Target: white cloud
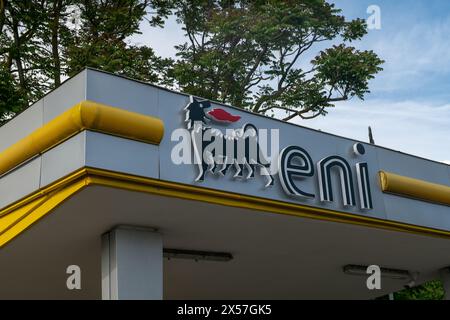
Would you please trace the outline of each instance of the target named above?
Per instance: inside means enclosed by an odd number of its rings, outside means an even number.
[[[447,56],[450,56],[450,43],[447,38],[450,33],[450,16],[445,19],[428,20],[419,22],[409,20],[414,19],[410,16],[404,19],[385,21],[381,30],[370,31],[367,37],[364,41],[356,45],[363,48],[374,50],[381,58],[385,60],[384,69],[372,83],[372,91],[394,91],[400,89],[417,88],[428,84],[433,77],[447,75],[450,71],[450,61]]]
[[[409,101],[397,102],[379,100],[365,101],[353,101],[338,104],[327,116],[305,121],[295,120],[298,124],[316,129],[363,141],[368,141],[368,126],[371,126],[376,144],[382,146],[434,160],[443,161],[450,158],[450,104],[440,106]]]

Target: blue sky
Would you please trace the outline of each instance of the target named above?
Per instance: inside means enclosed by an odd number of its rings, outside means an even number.
[[[366,12],[368,6],[374,4],[379,6],[381,11],[381,30],[370,30],[367,36],[356,46],[365,49],[375,50],[385,61],[384,70],[372,84],[372,93],[369,98],[387,98],[399,101],[412,98],[419,100],[441,102],[450,101],[450,83],[449,79],[450,71],[450,1],[445,0],[413,1],[398,0],[394,1],[340,0],[334,0],[335,5],[342,9],[345,16],[349,18],[367,18],[368,14]]]
[[[309,120],[293,120],[298,124],[360,140],[367,141],[367,125],[373,128],[375,142],[380,145],[438,161],[450,162],[450,1],[444,0],[382,0],[378,1],[356,0],[334,0],[336,7],[341,8],[347,18],[368,18],[367,8],[371,5],[377,5],[381,12],[381,30],[371,29],[363,40],[354,44],[359,49],[374,50],[385,62],[383,71],[370,83],[371,92],[364,101],[354,99],[350,101],[339,103],[327,116]],[[150,28],[145,22],[141,25],[142,33],[131,41],[151,45],[159,55],[173,57],[175,54],[174,45],[184,42],[184,34],[173,18],[167,22],[165,29]]]

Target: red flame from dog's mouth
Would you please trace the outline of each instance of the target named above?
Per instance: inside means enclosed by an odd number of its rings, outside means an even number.
[[[228,112],[224,110],[219,108],[216,108],[212,110],[207,112],[207,113],[209,117],[216,121],[223,122],[229,122],[231,123],[239,121],[242,118],[239,116],[233,115]]]

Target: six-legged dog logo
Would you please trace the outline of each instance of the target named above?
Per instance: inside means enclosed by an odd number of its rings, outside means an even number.
[[[187,128],[191,131],[191,135],[194,154],[194,162],[198,165],[199,173],[195,181],[203,181],[208,172],[212,174],[226,175],[231,166],[235,166],[235,171],[234,178],[248,179],[253,178],[257,167],[259,167],[261,174],[267,178],[266,187],[273,185],[274,180],[270,172],[270,161],[266,159],[261,150],[258,140],[258,129],[252,124],[245,124],[242,128],[236,129],[227,129],[225,134],[219,130],[208,125],[210,122],[231,123],[239,121],[242,117],[231,114],[223,109],[217,108],[211,110],[211,103],[205,100],[201,101],[191,96],[189,104],[185,107]],[[247,175],[244,174],[247,169]]]

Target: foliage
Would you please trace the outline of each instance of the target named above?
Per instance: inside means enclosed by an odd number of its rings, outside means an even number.
[[[43,65],[42,55],[42,51],[39,45],[39,40],[36,36],[38,30],[45,16],[41,2],[25,0],[21,1],[4,0],[0,0],[0,58],[1,90],[0,95],[2,99],[1,102],[0,119],[3,120],[11,114],[23,108],[29,101],[38,97],[45,88],[43,84],[40,80],[39,68]]]
[[[433,280],[422,285],[416,287],[405,289],[401,291],[394,293],[394,299],[397,300],[442,300],[444,296],[444,289],[441,281],[437,280]]]
[[[362,99],[369,92],[368,83],[380,69],[381,59],[371,51],[361,51],[351,46],[351,42],[362,38],[366,32],[365,22],[360,19],[347,21],[333,5],[323,0],[121,0],[0,0],[0,121],[25,107],[59,85],[66,78],[89,66],[146,81],[175,87],[196,95],[232,104],[239,107],[289,120],[298,116],[305,119],[323,115],[337,102],[357,97]],[[177,46],[177,61],[158,57],[151,47],[129,43],[129,38],[138,33],[142,22],[146,21],[156,27],[162,27],[165,19],[170,14],[175,14],[186,35],[187,42]],[[326,47],[327,41],[334,46]]]
[[[4,121],[13,114],[27,107],[29,103],[37,100],[50,90],[60,85],[65,78],[75,74],[87,66],[93,67],[147,81],[166,84],[168,80],[167,71],[172,61],[157,57],[150,47],[129,44],[127,38],[139,32],[140,23],[146,18],[152,26],[160,26],[169,12],[168,2],[157,0],[27,0],[0,0],[0,121]]]
[[[266,114],[271,114],[278,117],[281,110],[285,121],[298,116],[307,119],[326,114],[328,108],[334,106],[335,102],[349,99],[355,96],[362,99],[369,91],[368,83],[381,68],[382,61],[373,51],[360,51],[349,45],[351,41],[361,39],[366,32],[365,22],[360,19],[346,21],[337,8],[323,0],[271,0],[249,1],[173,0],[174,11],[186,34],[188,41],[176,47],[178,58],[174,71],[175,78],[179,86],[186,91],[203,97],[233,104],[235,106]],[[319,52],[312,60],[307,61],[306,55],[320,43],[333,40],[341,43]]]
[[[20,106],[24,105],[24,101],[22,99],[23,96],[20,89],[16,87],[12,74],[1,68],[0,69],[0,124],[5,121],[16,112],[20,110]]]
[[[146,15],[149,1],[123,0],[119,1],[84,1],[79,7],[82,24],[80,29],[76,32],[72,32],[72,40],[67,46],[65,52],[68,59],[68,74],[73,75],[86,66],[93,67],[131,77],[135,79],[157,83],[168,77],[163,75],[170,64],[170,60],[157,57],[152,48],[145,46],[130,45],[126,43],[127,38],[139,32],[140,23]],[[149,22],[153,25],[162,24],[161,20],[155,18]]]

